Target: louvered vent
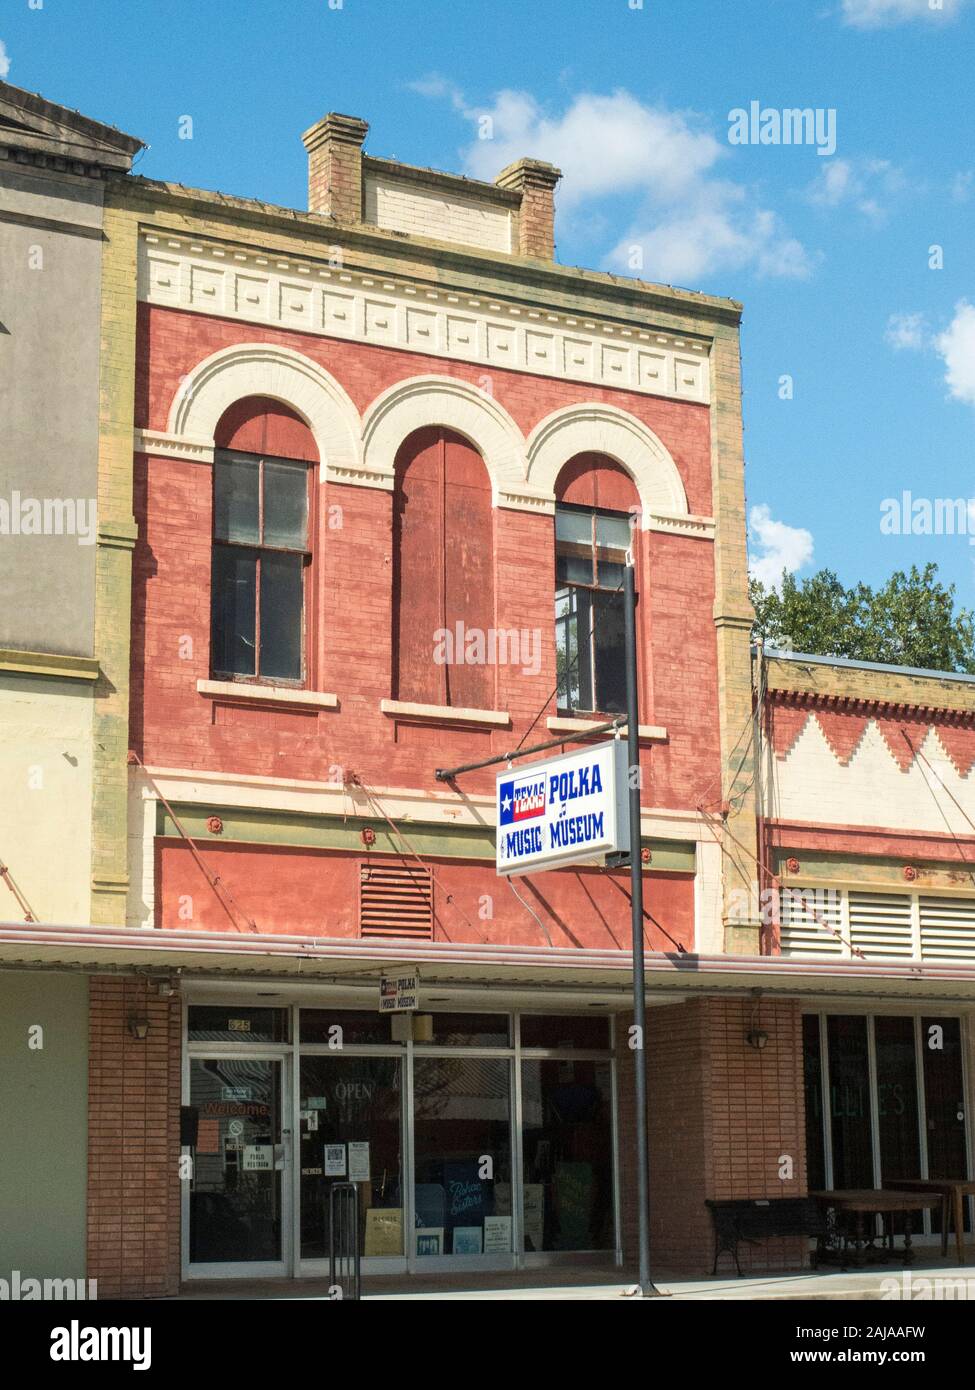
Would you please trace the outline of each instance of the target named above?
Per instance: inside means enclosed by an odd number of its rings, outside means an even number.
[[[922,956],[928,959],[948,959],[975,958],[975,901],[921,896],[920,901],[920,924]]]
[[[849,929],[851,945],[868,958],[887,957],[912,957],[914,953],[912,926],[912,907],[910,895],[870,893],[849,891]]]
[[[839,935],[833,935],[829,928],[838,934],[841,929],[841,895],[838,891],[819,889],[791,887],[780,892],[781,952],[783,956],[801,955],[822,957],[843,955],[843,946]]]
[[[383,863],[367,863],[360,867],[360,936],[364,938],[398,938],[431,939],[433,935],[433,904],[431,871],[419,865],[405,866]]]

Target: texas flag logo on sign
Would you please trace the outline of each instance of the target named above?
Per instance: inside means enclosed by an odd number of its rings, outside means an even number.
[[[543,778],[534,777],[526,779],[515,779],[501,783],[499,794],[500,826],[508,825],[544,816],[546,803],[545,798],[545,783]]]

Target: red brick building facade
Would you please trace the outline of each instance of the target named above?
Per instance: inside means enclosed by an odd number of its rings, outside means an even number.
[[[355,1180],[366,1272],[455,1273],[558,1263],[628,1265],[634,1256],[633,1065],[647,1058],[653,1261],[660,1271],[706,1273],[714,1253],[709,1202],[803,1196],[813,1190],[969,1171],[969,1002],[975,982],[971,685],[960,679],[752,651],[745,542],[737,303],[558,265],[554,259],[552,166],[519,160],[490,185],[363,155],[365,123],[333,113],[310,130],[308,213],[128,177],[107,190],[107,234],[134,270],[122,304],[134,354],[135,393],[113,424],[132,449],[133,559],[125,925],[6,934],[8,952],[48,952],[90,974],[87,1268],[104,1293],[158,1296],[198,1278],[320,1275],[327,1270],[330,1189]],[[495,765],[439,779],[437,773],[551,742],[593,747],[587,728],[621,715],[619,583],[628,551],[636,569],[642,837],[649,1011],[645,1053],[630,1051],[629,871],[586,863],[504,879],[495,869]],[[377,1011],[381,974],[419,969],[419,1015],[392,1022]],[[787,1235],[741,1248],[749,1268],[801,1267],[809,1242]]]

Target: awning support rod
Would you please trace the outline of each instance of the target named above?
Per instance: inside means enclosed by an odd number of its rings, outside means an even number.
[[[585,730],[566,734],[526,748],[520,748],[476,762],[449,769],[435,769],[435,779],[439,782],[448,782],[453,780],[459,775],[503,762],[509,762],[518,757],[523,757],[571,742],[584,740],[596,735],[608,732],[626,725],[627,721],[626,715],[620,715],[610,722],[589,725]]]

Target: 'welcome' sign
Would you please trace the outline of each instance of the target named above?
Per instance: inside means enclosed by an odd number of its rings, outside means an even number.
[[[624,740],[615,740],[497,775],[497,873],[511,875],[578,862],[587,862],[629,847],[627,751]]]

